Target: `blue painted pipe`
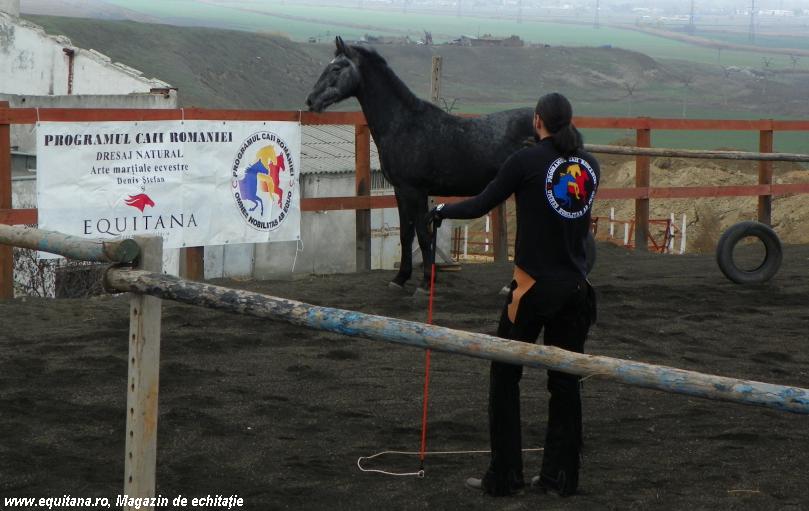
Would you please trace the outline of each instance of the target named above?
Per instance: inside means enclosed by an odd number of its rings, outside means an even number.
[[[276,320],[339,334],[389,342],[515,364],[556,370],[581,376],[597,376],[631,385],[705,398],[766,407],[801,414],[809,414],[809,389],[771,384],[712,375],[669,367],[606,357],[574,353],[553,347],[515,341],[415,322],[345,310],[311,305],[297,301],[185,280],[172,276],[120,268],[110,268],[105,277],[106,288],[155,296],[184,303]]]

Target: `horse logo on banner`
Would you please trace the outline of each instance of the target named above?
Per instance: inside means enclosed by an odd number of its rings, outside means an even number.
[[[242,145],[233,166],[232,177],[232,193],[239,211],[248,224],[259,230],[271,231],[277,229],[288,215],[292,200],[293,175],[294,171],[287,144],[278,136],[269,132],[261,132],[251,135]],[[245,168],[239,167],[245,157],[249,157]]]

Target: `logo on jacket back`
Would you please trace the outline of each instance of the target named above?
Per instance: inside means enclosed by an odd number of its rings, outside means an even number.
[[[546,174],[546,196],[552,208],[561,216],[568,219],[576,219],[586,214],[591,208],[597,184],[597,176],[588,162],[578,157],[559,158],[550,165]]]

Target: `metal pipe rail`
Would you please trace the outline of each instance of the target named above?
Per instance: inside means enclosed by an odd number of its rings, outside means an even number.
[[[128,263],[133,261],[140,255],[140,249],[137,243],[132,239],[110,240],[92,240],[64,234],[58,232],[42,230],[30,227],[18,226],[11,226],[0,224],[0,245],[9,245],[62,255],[71,259],[94,262]]]
[[[482,334],[461,331],[409,321],[345,310],[311,305],[291,300],[185,280],[177,277],[144,271],[112,267],[105,274],[105,285],[108,290],[128,291],[199,306],[286,322],[319,330],[441,351],[508,363],[551,369],[581,376],[597,376],[631,385],[705,398],[767,407],[799,414],[809,414],[809,389],[785,386],[711,375],[668,367],[605,357],[574,353],[553,347],[508,340]]]
[[[643,156],[670,157],[741,160],[748,161],[777,161],[800,162],[809,162],[809,154],[791,153],[769,153],[734,151],[696,150],[628,146],[584,144],[585,150],[595,153]]]

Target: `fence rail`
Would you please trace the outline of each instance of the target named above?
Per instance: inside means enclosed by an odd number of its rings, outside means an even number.
[[[589,146],[593,151],[635,155],[636,164],[635,186],[631,188],[600,188],[599,199],[635,200],[635,239],[648,239],[650,199],[662,199],[731,196],[758,196],[757,217],[761,223],[771,224],[772,197],[780,195],[809,193],[809,183],[772,184],[772,161],[806,161],[809,156],[773,152],[773,133],[780,131],[809,131],[809,121],[751,120],[719,120],[575,117],[577,127],[595,129],[630,129],[636,132],[636,147],[615,149],[608,146]],[[370,134],[362,112],[326,112],[238,110],[187,108],[183,109],[9,108],[7,102],[0,102],[0,224],[37,224],[37,209],[12,209],[10,170],[11,163],[10,125],[33,124],[40,121],[80,122],[174,120],[287,121],[298,121],[305,125],[328,124],[355,125],[355,197],[304,198],[301,202],[302,211],[356,210],[357,270],[370,269],[370,209],[395,207],[395,196],[370,196]],[[758,184],[730,186],[652,187],[650,183],[650,158],[661,154],[684,157],[729,157],[729,152],[651,149],[651,130],[759,131],[759,153],[735,153],[738,159],[759,160]],[[498,261],[507,258],[507,237],[504,211],[496,209],[493,216],[492,235],[493,253]],[[0,299],[13,297],[11,249],[0,247]],[[185,276],[192,279],[202,279],[204,250],[199,247],[184,248]],[[638,249],[646,250],[645,244],[638,244]]]
[[[111,262],[126,263],[134,261],[139,254],[139,247],[135,241],[130,239],[114,240],[95,240],[27,227],[11,226],[0,224],[0,243],[30,249],[61,255],[72,259],[95,262]]]

